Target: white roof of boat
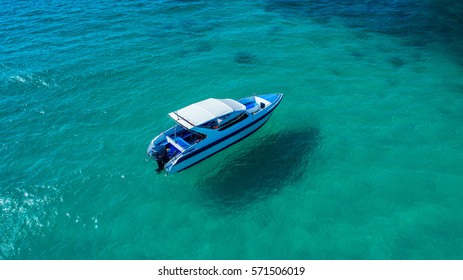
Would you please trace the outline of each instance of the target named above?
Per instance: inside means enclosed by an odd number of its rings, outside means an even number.
[[[237,111],[243,111],[247,108],[244,105],[232,99],[220,99],[210,98],[205,100],[195,103],[176,111],[169,113],[169,116],[182,125],[189,129],[195,126],[197,126],[209,121],[230,113]]]

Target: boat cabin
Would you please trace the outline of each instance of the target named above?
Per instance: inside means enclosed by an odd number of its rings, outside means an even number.
[[[220,130],[226,126],[229,126],[238,119],[246,115],[246,106],[232,99],[218,99],[210,98],[203,101],[195,103],[179,110],[169,114],[170,117],[187,129],[198,130],[198,128],[203,128],[216,130]]]

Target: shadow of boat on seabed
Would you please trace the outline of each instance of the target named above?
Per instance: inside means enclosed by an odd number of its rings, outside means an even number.
[[[241,145],[242,149],[223,160],[210,176],[203,177],[199,183],[206,199],[221,207],[230,208],[243,207],[258,199],[264,198],[279,192],[284,186],[295,182],[301,178],[312,163],[312,157],[320,142],[320,131],[314,127],[303,130],[287,131],[277,134],[267,134],[263,137],[253,139],[253,144]]]

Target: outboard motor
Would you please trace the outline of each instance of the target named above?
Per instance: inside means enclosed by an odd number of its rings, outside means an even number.
[[[158,168],[155,170],[158,172],[162,171],[164,169],[164,165],[169,161],[169,159],[167,155],[167,149],[165,146],[159,145],[160,146],[155,146],[150,150],[148,154],[153,157],[156,161],[158,165]]]

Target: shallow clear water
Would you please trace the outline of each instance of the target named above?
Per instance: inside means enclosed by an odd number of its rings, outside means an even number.
[[[162,1],[51,1],[1,1],[0,48],[0,210],[0,258],[8,259],[463,259],[463,221],[462,214],[463,187],[463,35],[462,5],[457,1],[287,1]],[[156,164],[144,155],[151,138],[172,125],[166,113],[206,98],[238,98],[265,92],[283,92],[286,96],[267,124],[251,137],[186,171],[167,177],[155,173]]]

